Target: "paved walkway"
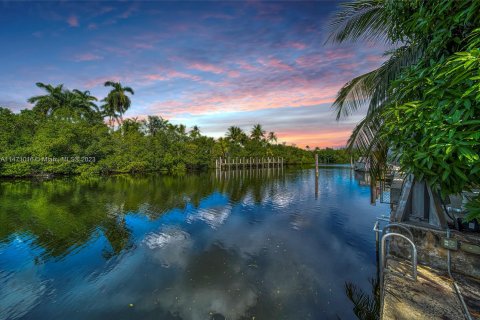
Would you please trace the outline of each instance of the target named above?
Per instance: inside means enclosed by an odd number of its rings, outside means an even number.
[[[424,266],[418,265],[418,273],[417,282],[394,274],[386,270],[384,281],[384,295],[382,315],[382,320],[408,320],[439,319],[464,320],[465,316],[463,315],[461,302],[456,293],[451,279],[428,267]],[[408,263],[390,258],[386,261],[388,269],[405,274],[411,274],[411,267]]]

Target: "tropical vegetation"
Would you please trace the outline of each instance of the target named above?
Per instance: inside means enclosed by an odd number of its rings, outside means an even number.
[[[43,175],[69,175],[73,174],[90,175],[122,173],[161,172],[180,174],[190,170],[200,170],[213,167],[218,157],[283,157],[286,164],[313,164],[313,153],[319,153],[323,161],[330,163],[349,163],[349,156],[345,150],[323,149],[307,150],[277,142],[275,131],[267,133],[261,124],[255,124],[249,133],[243,131],[240,127],[232,126],[227,130],[225,137],[216,139],[202,135],[200,127],[194,126],[189,130],[183,124],[175,124],[158,116],[149,116],[145,119],[131,118],[123,118],[132,103],[133,89],[116,82],[107,81],[104,85],[112,88],[105,99],[99,100],[87,91],[69,90],[62,85],[55,86],[48,84],[36,83],[45,93],[28,99],[34,106],[16,113],[7,108],[0,108],[0,176],[21,177]]]
[[[364,105],[368,106],[367,114],[354,130],[349,141],[349,147],[356,149],[371,159],[373,176],[380,177],[388,159],[398,161],[405,172],[414,174],[416,178],[424,180],[444,197],[479,187],[480,179],[480,17],[480,2],[464,0],[429,1],[425,0],[400,1],[386,0],[356,0],[344,5],[341,11],[332,20],[332,30],[329,41],[336,43],[359,40],[378,41],[390,48],[385,54],[386,60],[379,68],[351,80],[339,92],[334,104],[338,118],[349,115]],[[480,200],[478,196],[470,201],[470,213],[466,219],[480,219]]]

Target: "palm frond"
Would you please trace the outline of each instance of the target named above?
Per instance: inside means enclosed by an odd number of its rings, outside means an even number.
[[[133,96],[134,92],[133,89],[130,87],[123,87],[123,91],[131,93]]]
[[[385,140],[385,137],[379,134],[383,123],[378,113],[367,115],[354,129],[347,143],[348,150],[358,150],[363,156],[368,157],[370,164],[370,173],[372,177],[380,178],[386,167],[387,159],[388,145]]]
[[[416,64],[423,54],[423,45],[419,44],[408,44],[386,52],[385,55],[390,55],[389,59],[384,62],[376,71],[372,80],[373,90],[371,90],[371,98],[369,103],[368,112],[369,114],[374,113],[383,105],[387,102],[388,96],[388,88],[393,81],[397,80],[401,72],[407,67]]]
[[[353,311],[357,318],[363,320],[375,320],[379,319],[380,311],[380,302],[376,293],[378,286],[378,281],[373,280],[371,281],[372,287],[372,295],[369,295],[362,291],[363,290],[352,283],[345,283],[345,292],[348,298],[354,305]]]
[[[342,4],[342,9],[333,16],[329,27],[330,35],[325,42],[340,43],[349,40],[355,41],[360,39],[365,40],[377,40],[388,41],[387,32],[389,30],[391,21],[387,16],[383,0],[359,0]]]
[[[106,81],[104,84],[105,87],[110,86],[114,87],[116,83],[117,82],[111,81]]]
[[[335,101],[332,106],[336,110],[338,120],[343,116],[348,116],[361,107],[368,104],[368,114],[374,113],[383,105],[387,102],[388,94],[388,88],[392,81],[396,80],[404,68],[416,63],[423,53],[423,46],[414,44],[402,46],[396,49],[384,53],[391,56],[379,68],[355,78],[343,86],[338,93]]]
[[[342,116],[346,117],[368,102],[374,93],[375,87],[375,80],[376,70],[370,72],[357,77],[345,84],[339,91],[335,101],[332,106],[332,107],[336,109],[337,115],[336,117],[338,121]]]

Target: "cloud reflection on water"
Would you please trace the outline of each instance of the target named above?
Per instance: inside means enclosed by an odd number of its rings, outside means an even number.
[[[195,202],[190,201],[180,209],[162,210],[161,202],[151,194],[145,195],[135,202],[129,196],[122,198],[108,197],[107,203],[122,205],[122,221],[129,232],[127,236],[132,245],[121,250],[106,261],[99,259],[103,244],[107,239],[101,234],[76,253],[69,254],[60,261],[47,261],[48,268],[43,271],[35,264],[29,267],[38,272],[38,280],[22,276],[22,270],[14,270],[14,278],[25,279],[25,288],[32,288],[50,280],[56,305],[50,304],[53,298],[36,289],[31,289],[39,298],[28,298],[34,305],[23,302],[28,296],[19,300],[21,304],[11,304],[10,318],[15,318],[22,312],[32,318],[102,319],[108,317],[118,319],[179,319],[186,320],[209,319],[215,314],[232,320],[239,319],[316,319],[333,317],[352,318],[350,303],[344,293],[344,284],[347,280],[369,285],[367,279],[374,273],[375,263],[371,255],[374,248],[369,228],[364,228],[383,208],[368,206],[368,194],[352,180],[347,169],[329,169],[321,171],[319,196],[316,200],[313,193],[313,170],[295,171],[284,176],[240,181],[245,187],[241,193],[235,194],[234,181],[214,181],[215,190]],[[149,180],[148,184],[161,185],[159,181]],[[15,287],[10,290],[22,295],[22,291]],[[0,278],[0,284],[10,284],[4,278]],[[92,198],[98,201],[97,195],[91,194]],[[189,194],[190,199],[194,199],[194,193]]]

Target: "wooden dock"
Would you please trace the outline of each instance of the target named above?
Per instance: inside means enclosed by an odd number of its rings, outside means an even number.
[[[215,166],[216,170],[234,170],[256,168],[279,168],[284,166],[284,157],[237,157],[235,158],[220,158],[216,159]]]

